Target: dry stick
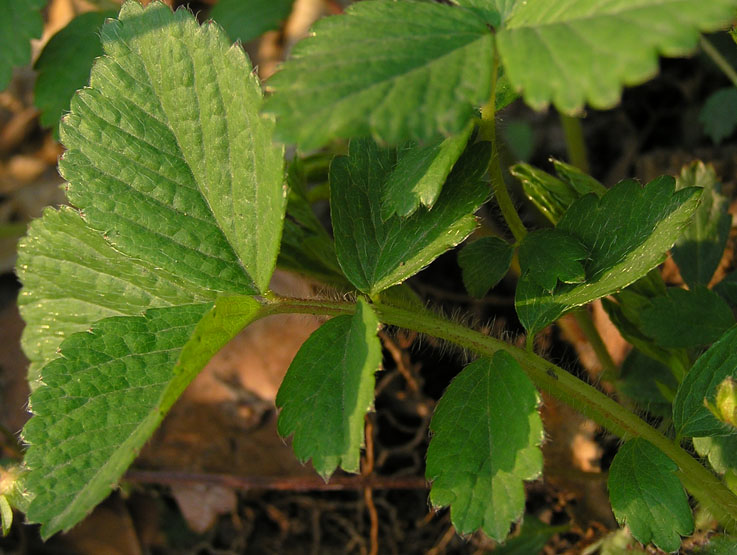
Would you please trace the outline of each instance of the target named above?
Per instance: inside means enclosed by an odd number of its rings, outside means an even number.
[[[378,555],[378,533],[379,527],[377,511],[373,499],[373,492],[371,486],[367,484],[364,488],[364,497],[370,520],[370,548],[369,555]],[[365,448],[364,467],[362,472],[362,476],[369,477],[373,474],[374,466],[373,425],[369,413],[365,417]]]
[[[411,371],[408,367],[407,361],[405,360],[404,353],[386,332],[379,330],[378,335],[382,341],[385,347],[389,352],[396,365],[398,371],[404,378],[407,384],[414,393],[419,392],[419,385],[413,376]],[[368,423],[366,433],[368,434]]]

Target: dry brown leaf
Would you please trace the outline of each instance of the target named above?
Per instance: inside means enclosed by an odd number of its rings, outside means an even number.
[[[204,533],[214,525],[218,516],[235,512],[237,505],[237,496],[233,490],[219,485],[205,484],[178,484],[171,487],[171,491],[190,529],[200,534]]]

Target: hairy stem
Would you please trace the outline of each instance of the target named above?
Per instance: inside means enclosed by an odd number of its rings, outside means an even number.
[[[714,46],[709,40],[702,36],[700,37],[700,45],[702,49],[712,60],[732,83],[737,87],[737,72]]]
[[[713,474],[703,466],[678,444],[660,433],[637,416],[595,388],[557,366],[534,354],[437,316],[425,310],[416,312],[375,303],[374,309],[383,323],[419,332],[445,340],[483,356],[491,356],[499,350],[505,350],[517,360],[527,375],[536,386],[584,414],[611,432],[624,439],[640,437],[656,446],[679,466],[679,474],[684,484],[691,494],[710,509],[728,531],[737,531],[737,497]],[[354,313],[355,305],[351,303],[319,300],[306,300],[274,297],[263,307],[263,315],[282,313],[297,313],[318,314],[334,316]]]

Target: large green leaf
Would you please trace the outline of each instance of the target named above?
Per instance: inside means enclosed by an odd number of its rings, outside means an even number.
[[[718,421],[705,405],[705,400],[713,403],[717,387],[728,375],[737,379],[737,325],[728,331],[699,358],[688,373],[677,391],[673,404],[673,420],[676,431],[681,435],[692,437],[724,435],[729,432],[729,427]]]
[[[584,264],[586,281],[581,284],[559,284],[552,293],[548,291],[524,274],[518,285],[515,302],[520,320],[528,331],[535,333],[571,309],[617,291],[636,281],[664,260],[666,253],[689,220],[698,205],[700,190],[696,188],[675,190],[675,181],[668,176],[653,181],[644,187],[630,180],[619,183],[600,198],[593,194],[586,195],[573,203],[555,228],[576,238],[588,251],[588,257]]]
[[[685,282],[692,288],[698,285],[708,285],[722,258],[729,234],[732,218],[728,212],[729,203],[727,198],[720,194],[721,187],[713,167],[705,165],[701,162],[695,162],[683,168],[677,182],[677,189],[694,186],[703,188],[700,205],[694,214],[693,219],[673,246],[672,255]]]
[[[364,417],[374,399],[374,374],[381,365],[381,345],[377,337],[379,323],[369,304],[359,298],[354,316],[338,316],[325,323],[308,338],[295,357],[278,392],[276,404],[281,410],[278,421],[279,434],[285,437],[293,435],[293,448],[300,461],[311,459],[316,471],[326,479],[339,467],[350,472],[358,472],[360,464],[360,449],[364,440]]]
[[[255,38],[267,31],[277,29],[282,22],[287,19],[291,11],[294,0],[219,0],[210,12],[210,16],[224,28],[232,40],[238,40],[242,42],[246,42]]]
[[[560,111],[571,113],[580,110],[586,102],[597,108],[609,108],[618,102],[623,85],[637,84],[653,76],[658,70],[657,55],[682,56],[697,47],[699,31],[719,29],[728,25],[734,18],[736,0],[585,0],[525,0],[514,4],[497,35],[497,45],[507,74],[513,86],[522,93],[526,102],[538,110],[552,101]],[[491,0],[487,4],[497,4]]]
[[[636,438],[628,441],[619,449],[610,467],[608,485],[613,512],[621,525],[627,525],[636,539],[645,544],[652,542],[658,547],[669,552],[677,551],[681,542],[680,536],[692,534],[694,526],[694,522],[686,493],[675,473],[678,469],[677,465],[652,444],[641,438]]]
[[[503,541],[509,531],[511,522],[519,518],[524,510],[525,497],[523,481],[535,479],[542,471],[542,454],[539,447],[543,438],[542,422],[537,411],[538,395],[534,387],[515,360],[504,351],[498,351],[492,359],[480,359],[467,366],[452,382],[436,407],[430,427],[433,434],[427,453],[426,478],[432,482],[430,500],[434,506],[450,505],[453,525],[459,533],[464,534],[480,529],[496,540]]]
[[[25,486],[35,495],[27,514],[30,521],[42,523],[42,535],[45,539],[60,530],[68,530],[104,499],[185,388],[212,356],[239,331],[258,315],[260,303],[248,297],[221,297],[210,311],[211,303],[152,309],[139,317],[114,317],[99,321],[90,331],[71,335],[61,346],[61,356],[43,369],[43,385],[32,394],[30,404],[34,415],[24,427],[23,436],[29,446],[25,458],[28,469]]]
[[[396,163],[396,149],[381,149],[372,140],[352,140],[349,155],[333,160],[330,170],[331,210],[336,248],[339,262],[345,274],[356,288],[371,295],[403,281],[423,268],[438,256],[466,238],[476,226],[474,213],[488,196],[488,186],[481,181],[490,153],[488,143],[475,143],[458,161],[431,210],[421,208],[409,218],[401,218],[395,215],[385,220],[382,217],[382,191]]]
[[[304,149],[316,148],[336,137],[371,136],[394,145],[409,139],[431,140],[438,135],[461,132],[473,115],[473,109],[489,100],[493,56],[492,35],[485,23],[469,10],[435,3],[376,1],[353,4],[343,15],[323,19],[314,26],[312,35],[295,46],[291,59],[267,83],[274,92],[264,109],[278,116],[277,137],[282,141],[299,144]]]
[[[88,83],[93,60],[103,54],[103,49],[99,39],[99,30],[106,18],[115,16],[116,12],[111,11],[101,12],[92,11],[79,15],[49,40],[35,64],[35,68],[38,73],[34,90],[34,103],[41,111],[40,121],[42,125],[54,128],[54,133],[58,131],[57,126],[64,112],[68,110],[73,93]]]
[[[30,63],[31,58],[31,39],[40,38],[43,28],[43,20],[39,11],[46,4],[46,0],[0,0],[0,11],[3,15],[0,19],[0,64],[0,91],[6,88],[12,76],[12,68]]]
[[[261,90],[241,47],[229,47],[224,33],[215,25],[199,26],[190,12],[181,9],[174,13],[162,3],[152,3],[146,10],[132,0],[123,5],[119,20],[104,25],[101,38],[107,56],[95,63],[89,86],[72,99],[71,113],[61,123],[61,137],[68,150],[60,164],[60,171],[69,182],[68,199],[82,210],[87,224],[106,233],[107,240],[124,254],[146,260],[171,273],[186,275],[190,281],[208,287],[238,293],[256,293],[266,289],[275,263],[286,198],[281,150],[271,145],[272,123],[259,115]]]

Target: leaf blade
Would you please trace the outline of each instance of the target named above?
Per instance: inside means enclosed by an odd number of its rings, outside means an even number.
[[[0,63],[0,90],[4,90],[10,81],[13,68],[30,63],[31,58],[31,39],[40,38],[43,30],[43,21],[40,11],[45,6],[46,0],[30,0],[23,2],[19,2],[12,0],[0,0],[0,9],[4,15],[0,24],[0,49],[3,53]]]
[[[223,27],[233,41],[247,42],[258,37],[266,31],[278,29],[279,25],[289,16],[294,0],[250,0],[246,3],[242,0],[220,0],[212,9],[209,15]]]

